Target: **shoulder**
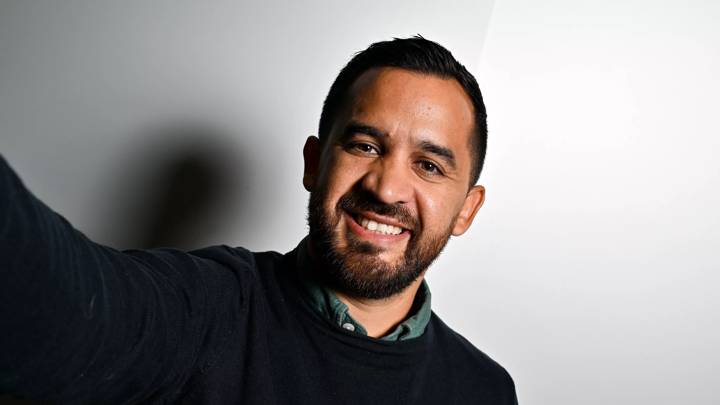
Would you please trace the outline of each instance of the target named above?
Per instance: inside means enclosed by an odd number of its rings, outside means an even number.
[[[125,250],[125,257],[134,264],[124,267],[141,269],[143,274],[159,281],[157,285],[165,290],[181,291],[192,299],[198,299],[206,305],[218,300],[233,300],[239,296],[244,296],[257,282],[257,268],[253,254],[246,249],[239,247],[231,247],[224,245],[217,245],[189,251],[184,251],[172,248],[157,248],[145,250]]]
[[[203,270],[209,268],[223,268],[231,270],[246,271],[255,267],[252,253],[246,249],[239,247],[234,248],[224,245],[214,245],[195,250],[185,251],[173,248],[157,248],[142,250],[131,249],[123,252],[132,260],[141,265],[156,267],[189,268]]]
[[[196,250],[189,252],[189,254],[202,259],[207,259],[240,271],[245,271],[249,270],[256,271],[265,268],[273,268],[279,266],[285,256],[275,251],[254,252],[242,247],[232,247],[225,245],[218,245]]]
[[[448,326],[433,312],[430,320],[435,341],[442,352],[454,360],[459,361],[459,365],[487,371],[492,373],[503,374],[504,368],[486,354],[477,348],[465,338]]]
[[[220,245],[189,252],[196,260],[207,261],[225,270],[211,276],[211,277],[223,279],[227,282],[239,282],[243,289],[245,294],[252,293],[254,289],[259,288],[264,292],[277,288],[281,274],[288,273],[289,262],[286,256],[275,251],[253,252],[241,247],[232,247]]]
[[[488,355],[477,348],[464,337],[450,328],[433,312],[430,322],[433,336],[436,345],[444,358],[447,365],[462,385],[481,391],[483,396],[489,396],[494,399],[492,403],[507,404],[517,404],[514,381],[506,369]]]
[[[242,247],[232,247],[225,245],[216,245],[192,251],[188,253],[195,257],[206,260],[210,260],[235,270],[241,271],[245,271],[253,269],[256,267],[253,253]]]

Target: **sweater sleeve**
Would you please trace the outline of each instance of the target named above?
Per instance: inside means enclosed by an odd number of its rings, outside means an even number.
[[[223,252],[198,255],[168,249],[121,252],[92,242],[30,193],[0,155],[0,392],[53,403],[126,403],[165,401],[180,393],[185,382],[202,357],[208,357],[202,350],[217,336],[229,336],[231,326],[241,323],[232,318],[242,313],[242,292],[233,290],[238,286],[237,274],[212,256],[232,256]]]

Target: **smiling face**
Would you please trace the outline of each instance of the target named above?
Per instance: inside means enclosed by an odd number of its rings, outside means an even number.
[[[381,68],[367,71],[358,78],[350,89],[347,105],[335,119],[330,133],[322,146],[317,138],[310,137],[305,147],[305,187],[311,192],[309,218],[311,243],[332,286],[351,296],[374,299],[385,298],[401,292],[416,280],[439,254],[451,235],[460,235],[466,231],[485,197],[482,186],[468,187],[471,175],[472,157],[470,150],[474,126],[473,105],[457,81],[395,68]]]

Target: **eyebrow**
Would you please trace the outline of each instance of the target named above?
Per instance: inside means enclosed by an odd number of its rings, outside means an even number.
[[[384,138],[388,136],[387,133],[375,127],[355,121],[350,121],[345,128],[342,134],[342,139],[346,139],[351,136],[359,133],[368,135],[377,138]]]
[[[436,144],[429,141],[421,141],[419,144],[420,148],[427,153],[435,155],[446,162],[452,169],[456,169],[456,161],[454,153],[449,148],[442,146]]]

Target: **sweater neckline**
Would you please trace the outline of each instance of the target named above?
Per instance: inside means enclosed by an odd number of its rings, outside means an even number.
[[[353,356],[350,352],[360,351],[363,359],[371,363],[380,361],[383,365],[387,365],[387,355],[393,356],[395,364],[401,365],[417,362],[416,356],[425,354],[432,345],[434,337],[433,322],[435,315],[431,310],[430,319],[423,334],[414,338],[396,341],[389,341],[362,335],[346,330],[320,314],[313,308],[302,290],[302,280],[298,272],[297,263],[298,247],[282,256],[281,271],[285,273],[285,290],[294,303],[295,313],[302,318],[299,323],[311,334],[319,333],[330,339],[322,341],[337,347],[329,347],[324,349],[330,351],[337,350],[341,358],[344,354],[357,363],[359,356]]]
[[[340,300],[334,292],[312,279],[309,275],[313,273],[312,264],[308,250],[308,237],[305,237],[297,246],[295,250],[296,258],[295,264],[297,273],[300,277],[305,300],[309,303],[313,310],[337,325],[356,333],[363,335],[367,335],[366,329],[350,315],[347,305]],[[411,314],[388,333],[377,339],[389,341],[408,340],[422,335],[430,319],[431,313],[431,294],[427,283],[424,279],[414,299],[411,310]]]

